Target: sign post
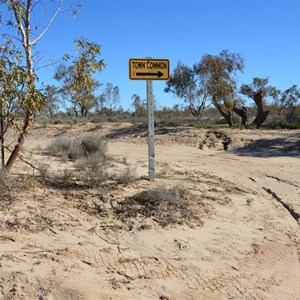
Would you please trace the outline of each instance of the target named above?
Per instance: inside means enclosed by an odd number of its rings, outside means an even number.
[[[147,58],[143,59],[129,59],[129,78],[132,80],[146,80],[147,100],[148,122],[148,145],[149,167],[149,181],[155,181],[155,161],[154,138],[154,112],[153,93],[153,89],[152,80],[169,80],[169,60],[165,59],[158,59]]]
[[[147,92],[147,101],[148,121],[148,147],[149,167],[149,180],[154,182],[155,178],[155,160],[154,139],[154,115],[153,94],[153,89],[152,80],[147,80],[146,86]]]

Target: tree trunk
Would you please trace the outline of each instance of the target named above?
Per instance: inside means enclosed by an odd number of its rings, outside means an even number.
[[[30,97],[32,92],[37,92],[35,85],[36,79],[33,67],[32,48],[37,42],[45,33],[48,29],[53,20],[61,9],[62,3],[64,1],[60,1],[60,3],[53,13],[52,17],[45,29],[34,41],[31,41],[31,14],[33,9],[36,4],[33,0],[26,0],[28,1],[4,1],[11,10],[15,18],[15,22],[17,30],[20,35],[22,45],[25,56],[28,77],[25,84]],[[6,163],[5,168],[9,172],[18,157],[23,146],[30,127],[33,121],[34,113],[37,109],[32,101],[36,101],[36,98],[29,98],[29,102],[26,105],[25,110],[25,116],[22,130],[19,134],[17,142],[15,146]],[[24,10],[23,7],[23,2],[24,2]]]
[[[21,150],[24,144],[26,137],[27,134],[32,122],[33,118],[33,114],[31,113],[29,109],[27,109],[24,124],[23,128],[18,138],[18,141],[13,150],[5,166],[6,171],[10,171],[14,163],[18,157]]]
[[[78,118],[78,112],[76,108],[74,107],[73,109],[75,113],[76,118]]]
[[[2,111],[1,110],[0,117],[0,131],[1,147],[1,163],[2,169],[3,169],[5,165],[5,161],[4,144],[4,127]]]
[[[223,110],[222,106],[216,103],[214,103],[214,104],[223,117],[224,117],[230,128],[233,126],[232,116],[232,112],[228,110],[227,112]]]
[[[287,114],[286,118],[288,122],[292,122],[294,119],[294,113],[296,109],[296,107],[292,107],[292,109],[290,113],[287,113]]]
[[[269,110],[264,111],[263,98],[261,92],[257,92],[254,96],[254,101],[257,107],[257,115],[254,121],[253,122],[254,126],[255,124],[258,130],[265,121],[270,112]]]
[[[233,108],[233,112],[234,112],[240,116],[242,118],[241,125],[246,126],[248,125],[248,111],[246,107],[243,106],[238,108],[236,107]]]

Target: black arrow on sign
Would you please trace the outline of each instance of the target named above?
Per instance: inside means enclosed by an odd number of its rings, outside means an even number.
[[[159,78],[164,75],[162,72],[158,71],[154,73],[148,72],[138,72],[137,71],[136,76],[157,76]]]

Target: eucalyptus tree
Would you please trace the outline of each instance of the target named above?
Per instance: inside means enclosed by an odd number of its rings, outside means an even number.
[[[71,103],[71,106],[74,111],[76,116],[86,116],[91,109],[96,108],[97,100],[96,91],[102,84],[94,78],[95,73],[100,72],[105,66],[104,60],[100,59],[101,53],[101,47],[98,43],[91,42],[83,38],[74,41],[75,47],[75,55],[72,57],[66,54],[66,62],[58,66],[55,73],[54,78],[61,83],[60,90],[61,96]]]
[[[243,84],[240,88],[240,93],[247,96],[252,99],[253,99],[255,104],[257,108],[257,114],[252,124],[259,128],[260,128],[267,118],[270,112],[270,111],[265,109],[266,103],[266,99],[269,97],[275,100],[279,97],[280,91],[275,87],[269,84],[269,78],[262,78],[254,77],[252,84]]]
[[[103,111],[103,108],[107,108],[107,110],[109,113],[110,114],[117,109],[118,104],[119,106],[120,100],[120,90],[118,86],[114,86],[112,83],[108,82],[106,85],[104,90],[99,97],[102,109]],[[100,109],[100,104],[99,107]]]
[[[6,170],[10,170],[20,153],[33,120],[35,112],[41,108],[45,100],[42,93],[37,86],[37,63],[40,58],[38,54],[37,46],[41,38],[43,37],[62,8],[63,0],[54,1],[50,1],[18,0],[0,0],[1,8],[0,16],[2,31],[2,38],[0,47],[1,57],[1,106],[2,114],[6,114],[6,126],[13,125],[17,133],[17,137],[5,166]],[[53,5],[50,13],[45,7]],[[5,134],[5,129],[1,134]]]
[[[41,111],[40,111],[42,115],[45,115],[53,119],[55,114],[58,112],[61,100],[58,93],[59,93],[59,91],[57,87],[53,85],[47,85],[44,90],[44,96],[46,100],[43,107],[42,107]]]
[[[219,55],[212,55],[208,54],[204,55],[198,63],[194,65],[194,71],[199,76],[202,89],[206,91],[207,95],[211,98],[212,103],[218,110],[225,119],[230,127],[233,125],[232,117],[232,113],[237,104],[236,99],[238,82],[237,73],[239,72],[243,72],[244,68],[244,59],[240,54],[227,52],[227,50],[222,50]]]
[[[28,95],[25,83],[28,79],[28,75],[25,67],[19,65],[20,63],[20,52],[16,50],[10,41],[6,40],[6,44],[1,46],[0,51],[0,126],[1,156],[1,163],[3,168],[5,164],[4,151],[4,137],[8,129],[12,128],[19,132],[21,131],[22,122],[20,119],[21,115],[26,109],[26,100]]]
[[[207,106],[208,98],[207,89],[201,85],[200,75],[195,71],[195,67],[191,68],[179,61],[176,67],[173,72],[170,76],[170,79],[166,83],[165,92],[170,92],[179,98],[184,100],[187,104],[193,116],[198,117],[202,115],[205,110]]]
[[[288,112],[286,116],[288,122],[289,121],[293,121],[296,108],[300,105],[300,87],[299,89],[297,85],[294,85],[289,88],[283,91],[276,100],[276,103],[278,107],[280,115],[282,111],[286,111]]]
[[[134,94],[133,94],[131,98],[132,102],[132,106],[134,110],[134,114],[137,118],[138,117],[146,116],[147,108],[147,103],[141,99],[140,95]]]

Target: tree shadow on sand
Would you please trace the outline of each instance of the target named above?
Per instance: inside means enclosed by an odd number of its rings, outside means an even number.
[[[278,156],[293,157],[300,157],[300,134],[295,134],[284,137],[269,139],[262,139],[256,140],[242,147],[234,149],[234,150],[230,151],[237,155],[245,156],[266,157],[274,157]]]

